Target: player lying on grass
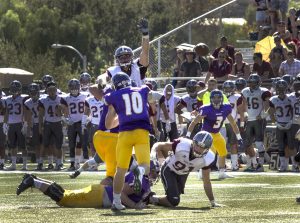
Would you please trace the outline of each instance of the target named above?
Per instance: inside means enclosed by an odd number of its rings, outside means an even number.
[[[152,158],[156,157],[162,165],[161,170],[161,177],[164,187],[166,195],[162,197],[152,196],[149,198],[149,202],[155,205],[159,205],[169,207],[174,207],[180,204],[180,194],[183,194],[187,178],[190,172],[202,169],[202,175],[204,190],[210,202],[212,207],[218,207],[222,206],[215,202],[210,179],[210,166],[215,158],[215,154],[210,149],[212,145],[213,137],[209,132],[201,131],[194,136],[192,140],[185,138],[180,138],[173,141],[175,142],[163,142],[155,143],[152,148],[151,155]]]
[[[112,186],[105,186],[100,184],[90,185],[84,188],[75,190],[67,190],[62,187],[55,182],[46,180],[38,177],[32,174],[25,174],[22,181],[18,187],[16,192],[18,196],[27,189],[31,187],[38,189],[53,200],[60,206],[64,207],[83,208],[110,208],[112,204],[113,196],[113,190]],[[152,161],[151,160],[150,167],[150,172],[149,177],[143,176],[142,183],[142,189],[139,194],[135,193],[133,189],[134,176],[133,172],[128,172],[125,177],[125,183],[121,194],[121,198],[122,204],[129,208],[141,209],[145,208],[147,204],[144,200],[151,192],[150,187],[153,182],[155,182],[158,177],[159,171],[159,165]]]

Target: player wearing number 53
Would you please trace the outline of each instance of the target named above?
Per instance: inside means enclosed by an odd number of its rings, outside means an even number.
[[[210,149],[213,143],[213,137],[208,131],[200,131],[194,136],[192,140],[185,138],[181,138],[177,139],[172,142],[159,142],[154,144],[151,150],[151,159],[157,159],[162,166],[161,169],[161,177],[164,187],[166,195],[162,197],[154,196],[149,198],[150,203],[163,206],[170,207],[177,206],[180,202],[180,194],[184,193],[185,184],[188,176],[191,171],[197,171],[202,169],[202,177],[204,189],[212,207],[218,207],[222,206],[215,202],[210,179],[210,166],[215,158],[215,154]]]
[[[229,176],[225,174],[225,160],[227,153],[225,138],[221,135],[220,130],[222,126],[225,119],[227,118],[233,130],[236,135],[238,141],[239,147],[243,147],[243,141],[238,128],[231,114],[232,109],[230,104],[223,104],[223,93],[219,90],[212,90],[210,96],[210,105],[203,106],[199,108],[199,113],[196,117],[191,123],[188,129],[186,136],[190,137],[192,131],[197,123],[199,123],[204,119],[202,129],[212,134],[213,139],[212,146],[212,151],[218,153],[219,157],[218,164],[219,162],[219,179],[223,179],[229,177]]]
[[[113,199],[112,210],[121,210],[126,208],[121,204],[121,200],[120,198],[122,189],[124,182],[124,177],[128,168],[132,153],[133,146],[134,147],[138,165],[134,172],[135,174],[134,186],[133,188],[136,192],[140,192],[142,185],[142,176],[149,173],[150,157],[150,146],[149,137],[150,125],[148,109],[148,102],[152,102],[152,94],[147,86],[137,87],[131,87],[131,81],[128,75],[122,72],[119,72],[112,77],[112,81],[115,91],[105,96],[105,102],[108,106],[108,112],[106,116],[105,125],[108,130],[119,124],[119,132],[116,153],[117,169],[114,177],[113,186]]]

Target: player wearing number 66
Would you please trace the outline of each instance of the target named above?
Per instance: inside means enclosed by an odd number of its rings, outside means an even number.
[[[150,125],[148,109],[148,102],[152,101],[152,94],[148,86],[136,87],[131,87],[131,81],[128,75],[122,72],[120,72],[113,76],[112,81],[115,91],[105,96],[105,103],[109,106],[105,122],[106,129],[110,129],[119,124],[119,132],[116,153],[117,169],[114,177],[113,186],[113,199],[112,210],[121,210],[125,208],[121,203],[120,197],[124,181],[124,177],[128,168],[132,153],[133,146],[134,147],[138,165],[134,172],[135,174],[134,187],[133,187],[136,192],[140,192],[142,185],[142,176],[149,173],[150,157],[150,146],[149,137]]]
[[[161,169],[161,177],[166,194],[164,197],[153,196],[149,199],[150,203],[163,206],[172,207],[179,205],[180,201],[180,194],[184,193],[185,184],[188,176],[191,171],[197,171],[202,169],[202,176],[204,189],[207,196],[211,203],[212,208],[222,206],[215,202],[210,179],[210,166],[215,158],[215,154],[210,149],[213,143],[213,137],[208,131],[200,131],[194,136],[192,140],[185,138],[181,138],[177,139],[172,142],[159,142],[154,144],[151,150],[151,159],[157,159],[162,166]]]
[[[204,119],[202,129],[203,130],[210,132],[213,138],[212,149],[213,152],[217,152],[219,156],[219,179],[223,179],[229,177],[229,176],[225,174],[225,160],[227,153],[225,138],[221,135],[220,130],[222,126],[225,119],[227,118],[237,138],[239,147],[243,147],[243,141],[240,134],[238,127],[236,124],[234,119],[231,114],[232,109],[230,104],[223,104],[223,93],[219,90],[212,90],[210,96],[210,105],[206,105],[199,108],[199,113],[196,117],[191,123],[188,129],[187,135],[185,136],[190,137],[192,131],[197,123],[201,123],[199,122]]]

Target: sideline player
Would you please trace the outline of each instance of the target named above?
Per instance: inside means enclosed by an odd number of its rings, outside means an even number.
[[[237,138],[239,146],[242,147],[243,145],[243,141],[241,136],[237,125],[234,119],[231,114],[232,109],[230,104],[223,104],[223,93],[219,90],[213,90],[210,94],[210,100],[212,104],[200,107],[199,113],[196,117],[191,123],[188,129],[186,136],[190,137],[191,133],[193,130],[196,124],[203,120],[203,124],[202,129],[211,133],[213,138],[212,148],[214,152],[217,152],[219,156],[218,165],[219,163],[219,179],[223,179],[229,177],[229,176],[225,174],[225,161],[227,153],[225,138],[221,135],[220,130],[222,126],[225,119],[227,118]]]
[[[4,123],[5,107],[5,103],[4,99],[5,93],[0,88],[0,170],[4,170],[4,165],[5,151],[6,135],[5,135],[3,130],[4,128]]]
[[[60,206],[64,207],[77,208],[107,208],[111,207],[113,194],[112,190],[112,186],[106,186],[99,184],[90,185],[84,188],[75,190],[66,190],[61,186],[54,182],[37,177],[32,174],[25,174],[21,183],[17,188],[16,194],[19,195],[27,189],[31,187],[38,189],[53,200]],[[143,180],[143,186],[140,194],[135,193],[132,187],[134,179],[134,172],[128,172],[125,177],[125,183],[122,192],[122,202],[127,208],[141,209],[145,208],[147,204],[144,200],[151,191],[150,187],[152,183],[157,181],[159,170],[155,164],[151,160],[151,169],[149,177],[144,176],[142,180]]]
[[[105,102],[109,107],[105,122],[106,128],[110,129],[114,127],[119,123],[119,133],[116,151],[117,157],[117,169],[115,174],[113,183],[114,197],[112,206],[112,210],[121,210],[125,209],[120,200],[121,192],[123,186],[125,174],[129,166],[133,147],[134,147],[137,160],[139,166],[135,170],[135,177],[134,188],[136,191],[140,191],[142,184],[141,180],[143,175],[149,173],[150,155],[150,150],[149,133],[151,129],[148,110],[148,102],[152,101],[150,90],[146,85],[140,88],[131,87],[131,82],[129,76],[122,72],[121,72],[113,76],[112,80],[115,91],[105,96]]]
[[[215,154],[210,149],[213,143],[213,137],[209,132],[203,131],[199,131],[193,138],[193,140],[182,138],[177,139],[172,142],[159,142],[154,144],[151,151],[151,158],[157,158],[162,165],[161,170],[161,177],[165,190],[166,196],[152,196],[149,200],[152,204],[170,207],[174,207],[180,204],[180,195],[184,193],[185,184],[189,174],[192,171],[197,171],[202,169],[202,176],[204,189],[212,207],[218,207],[222,206],[215,202],[210,179],[210,164],[215,160]]]

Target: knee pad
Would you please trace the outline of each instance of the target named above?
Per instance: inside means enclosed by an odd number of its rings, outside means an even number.
[[[171,205],[175,207],[179,205],[178,204],[180,203],[180,197],[179,196],[177,197],[173,197],[167,196],[167,198]]]
[[[262,141],[256,141],[255,144],[257,148],[259,153],[265,152],[264,145]]]
[[[57,202],[59,202],[62,198],[65,190],[59,185],[54,182],[55,183],[52,183],[44,193],[44,194],[48,196],[53,200]]]

